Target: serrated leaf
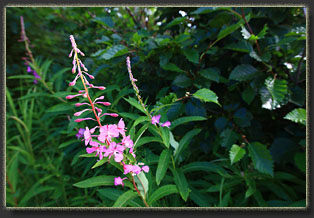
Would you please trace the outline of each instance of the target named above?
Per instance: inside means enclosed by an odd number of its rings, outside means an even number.
[[[128,48],[123,45],[115,45],[113,46],[106,50],[107,51],[100,56],[100,57],[106,60],[110,60],[111,58],[123,55],[127,53],[128,53]]]
[[[178,189],[181,196],[184,201],[187,201],[187,199],[189,195],[189,190],[187,181],[185,176],[181,169],[177,169],[179,168],[172,170],[173,175],[174,177],[174,181]]]
[[[253,79],[256,75],[257,71],[257,69],[252,66],[248,64],[243,64],[239,65],[233,69],[229,77],[229,79],[235,80],[238,81],[245,81]]]
[[[193,49],[185,49],[184,48],[183,53],[187,59],[193,63],[197,63],[195,64],[199,63],[199,52],[198,54],[197,50]]]
[[[179,192],[176,186],[177,185],[165,185],[155,190],[152,194],[148,200],[148,204],[151,205],[155,203],[155,202],[168,195],[176,193],[180,193]]]
[[[266,146],[258,142],[253,142],[255,143],[250,143],[248,146],[249,154],[252,159],[254,166],[255,169],[262,173],[268,174],[272,176],[273,176],[273,162],[272,157],[269,150],[266,147]]]
[[[219,78],[220,72],[218,68],[208,68],[201,70],[199,73],[201,76],[207,79],[214,81],[218,83],[219,82]]]
[[[218,98],[215,92],[212,91],[208,89],[204,88],[199,90],[198,91],[193,94],[192,93],[193,97],[200,99],[201,101],[208,102],[212,102],[218,104],[220,106],[221,106],[219,102],[218,103]]]
[[[228,128],[226,129],[225,130],[221,132],[220,136],[222,139],[221,144],[222,146],[227,148],[228,150],[238,139],[238,134],[232,130]]]
[[[231,165],[241,160],[245,154],[246,153],[245,149],[244,149],[239,146],[235,144],[231,147],[229,154],[229,156],[231,163]]]
[[[231,25],[221,30],[220,31],[218,34],[217,41],[220,40],[225,37],[237,30],[244,22],[242,18],[238,23]],[[246,19],[248,23],[250,19],[250,14],[246,16]]]
[[[259,92],[261,101],[262,103],[262,108],[268,109],[269,110],[273,110],[277,108],[279,108],[282,106],[274,99],[273,99],[271,94],[267,88],[266,87],[262,87]]]
[[[185,71],[179,68],[179,67],[172,63],[168,63],[164,65],[161,65],[161,68],[165,70],[177,72],[181,73],[185,73]]]
[[[296,109],[295,109],[288,113],[284,118],[285,119],[287,119],[291,121],[305,125],[306,125],[306,110],[302,108],[298,108]]]
[[[287,81],[285,80],[276,79],[271,77],[269,77],[265,79],[265,85],[269,92],[271,93],[273,100],[277,101],[279,103],[283,102],[284,99],[287,94],[288,90]]]
[[[156,173],[156,182],[159,187],[159,185],[165,175],[169,165],[170,159],[171,154],[169,149],[164,149],[161,154],[158,163]]]
[[[113,207],[120,207],[127,206],[129,200],[130,200],[138,196],[138,194],[132,190],[130,190],[126,192],[119,196],[115,203],[114,203]]]
[[[178,126],[186,123],[197,121],[202,121],[207,120],[207,118],[199,116],[188,116],[186,117],[182,117],[175,120],[171,122],[171,129],[173,129]]]

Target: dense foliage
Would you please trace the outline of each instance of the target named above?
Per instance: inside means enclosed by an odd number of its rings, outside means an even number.
[[[71,60],[67,57],[72,47],[68,37],[73,34],[78,46],[86,55],[81,59],[95,78],[94,85],[106,86],[105,90],[91,91],[94,97],[104,95],[111,105],[106,108],[108,113],[117,113],[124,119],[128,132],[135,144],[137,157],[151,168],[145,178],[146,199],[150,206],[165,207],[306,207],[306,115],[305,12],[303,8],[287,7],[260,7],[255,8],[223,7],[180,8],[176,7],[144,8],[104,7],[86,8],[77,7],[31,8],[14,7],[6,9],[6,200],[6,206],[64,207],[103,207],[122,206],[145,207],[140,197],[132,192],[132,186],[114,186],[112,176],[121,175],[121,167],[100,161],[86,152],[84,142],[76,137],[79,129],[86,127],[81,123],[74,122],[77,108],[64,97],[81,89],[82,83],[73,88],[67,85],[73,80]],[[162,128],[162,135],[157,134],[149,118],[140,105],[130,82],[126,64],[126,56],[131,57],[132,71],[143,100],[152,115],[160,114],[162,122],[171,120],[171,128]],[[24,42],[17,42],[21,37],[20,15],[24,18],[25,28],[34,60],[26,67],[23,57],[27,57]],[[120,118],[106,117],[103,123],[117,123]]]

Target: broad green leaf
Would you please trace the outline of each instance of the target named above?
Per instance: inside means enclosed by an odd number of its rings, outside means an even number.
[[[193,94],[192,95],[192,96],[201,100],[201,101],[208,102],[212,102],[218,104],[220,106],[221,106],[218,101],[218,97],[217,97],[216,93],[208,89],[204,88],[202,89],[201,89],[197,91]]]
[[[291,121],[305,125],[306,125],[306,110],[302,108],[298,108],[296,109],[295,109],[288,113],[284,118],[285,119],[287,119]]]
[[[230,159],[231,163],[231,165],[236,162],[240,161],[245,154],[246,153],[245,149],[244,149],[239,146],[235,144],[231,147],[229,154]]]
[[[102,25],[104,25],[108,27],[112,28],[114,27],[114,23],[111,17],[110,16],[107,16],[103,17],[96,17],[93,19],[91,20],[98,23]]]
[[[180,73],[185,73],[185,71],[179,68],[179,67],[172,63],[168,63],[164,65],[161,65],[161,68],[165,70],[172,71]]]
[[[130,200],[138,196],[138,194],[132,190],[130,190],[126,192],[119,196],[115,203],[114,203],[113,207],[120,207],[127,206],[129,200]]]
[[[244,20],[242,18],[240,21],[235,24],[229,26],[221,30],[220,31],[218,34],[217,41],[221,40],[222,39],[235,31],[243,24],[244,24]],[[246,16],[246,19],[248,23],[250,19],[250,14]]]
[[[218,68],[208,68],[204,69],[200,71],[199,72],[200,75],[205,78],[216,82],[218,83],[219,82],[219,78],[220,72]]]
[[[34,185],[23,197],[20,201],[19,204],[19,206],[24,207],[22,206],[26,206],[26,204],[30,199],[43,192],[52,191],[50,190],[55,190],[55,188],[53,187],[47,186],[43,186],[37,187],[34,189],[33,190]]]
[[[213,172],[218,174],[224,177],[230,177],[225,169],[218,165],[214,163],[208,162],[193,162],[182,166],[182,171],[185,173],[201,171],[209,172],[211,173]]]
[[[179,24],[186,20],[186,18],[184,17],[178,17],[174,19],[169,23],[165,26],[165,29],[167,29],[172,26]]]
[[[249,105],[250,105],[254,98],[256,94],[254,90],[249,86],[242,92],[242,99]]]
[[[77,139],[74,139],[64,142],[58,146],[58,149],[63,148],[75,143],[82,143]]]
[[[187,59],[193,63],[197,63],[195,64],[199,63],[199,52],[198,54],[197,50],[193,49],[185,49],[184,48],[183,53]]]
[[[124,100],[128,102],[128,103],[136,108],[142,112],[146,114],[145,110],[144,109],[140,103],[136,100],[135,99],[130,97],[127,99],[123,97]]]
[[[174,181],[178,189],[181,196],[184,201],[187,201],[187,199],[189,195],[190,189],[189,191],[188,183],[184,174],[181,169],[177,169],[179,168],[172,170],[173,175],[174,177]]]
[[[162,138],[164,143],[163,144],[168,148],[169,148],[170,142],[170,132],[169,128],[165,127],[161,127],[160,130],[161,130]]]
[[[141,194],[144,199],[146,199],[147,194],[149,189],[149,182],[145,175],[145,174],[142,170],[142,172],[135,176],[134,175],[134,180],[137,186],[137,187]]]
[[[187,145],[188,147],[188,145],[194,136],[195,136],[201,132],[201,129],[194,129],[185,134],[181,140],[180,140],[178,149],[176,151],[174,155],[175,155],[175,159],[176,161],[180,153],[184,150]]]
[[[163,142],[160,138],[159,136],[159,138],[150,136],[143,136],[145,137],[141,137],[136,144],[136,148],[137,148],[142,145],[151,143],[152,142],[156,142],[163,143]]]
[[[200,7],[195,10],[196,11],[191,12],[191,14],[202,14],[209,13],[213,11],[215,11],[213,7]]]
[[[248,145],[249,154],[252,159],[254,166],[254,168],[262,173],[268,174],[272,176],[274,175],[273,170],[273,162],[272,157],[269,150],[266,147],[266,146],[258,142],[253,142]]]
[[[165,175],[169,165],[170,159],[171,154],[169,149],[164,149],[160,155],[157,167],[156,174],[156,182],[159,187],[159,185]]]
[[[229,79],[239,81],[245,81],[253,79],[256,75],[257,71],[257,69],[252,66],[248,64],[242,64],[240,65],[239,65],[233,69],[229,77]]]
[[[271,98],[279,103],[283,102],[284,99],[288,92],[287,80],[276,79],[269,76],[265,81],[265,85],[268,90],[272,96],[273,97]]]
[[[88,188],[100,186],[114,186],[114,178],[117,176],[100,175],[102,176],[95,176],[82,181],[78,182],[74,184],[72,185],[79,188]],[[127,182],[129,181],[124,181],[124,184],[129,187],[133,187],[134,186]]]
[[[97,161],[91,168],[92,169],[93,169],[100,166],[104,164],[108,161],[108,157],[103,157],[102,159]]]
[[[196,189],[190,188],[193,190],[190,193],[190,199],[200,207],[208,207],[212,206],[210,204],[210,200],[212,200],[209,196],[204,194],[200,192]]]
[[[281,104],[273,98],[271,94],[267,88],[266,87],[262,87],[259,92],[261,101],[262,103],[262,108],[268,109],[269,110],[273,110],[281,107]]]
[[[45,111],[48,112],[55,112],[68,111],[72,111],[70,110],[74,109],[74,107],[76,106],[63,103],[62,103],[55,105],[49,108],[47,108],[49,109]]]
[[[172,84],[179,87],[183,88],[188,87],[191,85],[191,79],[185,75],[177,75],[174,80]]]
[[[100,57],[106,60],[109,60],[115,57],[123,55],[127,53],[128,53],[128,48],[123,45],[115,45],[113,46],[106,50],[107,51],[100,56]]]
[[[228,150],[238,139],[238,134],[232,130],[228,128],[226,129],[225,130],[221,132],[220,136],[222,139],[221,144],[222,146],[227,148]]]
[[[19,173],[18,172],[18,157],[19,153],[15,153],[11,158],[9,162],[8,161],[7,170],[7,180],[9,180],[12,186],[13,190],[12,190],[14,194],[16,191],[16,185],[17,187]]]
[[[176,193],[180,193],[179,192],[176,185],[172,185],[172,184],[170,185],[165,185],[155,190],[152,194],[148,200],[148,203],[150,206],[155,203],[155,202],[168,195]]]

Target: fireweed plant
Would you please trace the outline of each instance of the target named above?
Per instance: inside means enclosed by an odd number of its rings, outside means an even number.
[[[101,125],[101,118],[105,116],[118,117],[119,115],[115,113],[103,113],[100,106],[108,106],[112,103],[103,101],[105,96],[101,96],[92,100],[88,90],[91,88],[105,90],[105,86],[96,86],[89,82],[87,78],[94,79],[94,77],[87,72],[88,70],[77,55],[85,56],[83,52],[79,50],[72,34],[70,38],[72,46],[72,51],[70,52],[69,57],[73,57],[72,65],[73,63],[72,73],[76,75],[73,81],[69,83],[69,86],[74,86],[79,78],[83,84],[84,90],[79,90],[77,95],[67,95],[65,99],[72,99],[80,96],[89,101],[75,104],[76,107],[86,106],[90,107],[74,113],[74,116],[79,116],[84,113],[89,111],[94,113],[94,118],[90,117],[82,118],[77,118],[74,122],[80,122],[88,120],[96,121],[96,125],[91,128],[86,126],[83,132],[82,128],[75,137],[80,138],[83,134],[84,138],[83,141],[85,141],[86,151],[89,154],[94,154],[100,159],[97,161],[104,160],[109,162],[113,161],[124,167],[123,168],[123,172],[124,176],[114,177],[114,185],[117,186],[119,185],[124,186],[124,180],[128,180],[132,183],[134,188],[142,199],[147,208],[148,206],[146,199],[146,192],[142,182],[138,176],[140,174],[149,172],[149,167],[143,163],[137,162],[134,148],[134,144],[130,136],[126,134],[125,124],[122,117],[117,124],[109,124]],[[144,193],[140,192],[135,182],[135,175],[143,188]],[[155,124],[159,122],[158,116],[154,121]],[[161,125],[168,126],[171,124],[167,122]],[[131,80],[133,85],[134,81],[135,80]]]

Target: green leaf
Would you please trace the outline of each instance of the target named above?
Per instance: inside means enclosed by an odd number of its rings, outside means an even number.
[[[235,31],[244,23],[243,19],[241,19],[238,23],[231,25],[221,30],[220,31],[219,33],[216,41],[218,41],[227,36]],[[250,19],[250,14],[246,16],[246,19],[248,23]]]
[[[200,207],[209,207],[211,206],[210,203],[211,198],[208,198],[210,197],[200,192],[196,189],[192,189],[192,191],[190,193],[190,199]]]
[[[235,163],[241,160],[245,154],[246,153],[245,149],[244,149],[239,146],[235,144],[231,147],[229,154],[230,159],[231,163],[231,166],[234,162]]]
[[[199,74],[203,77],[212,81],[214,81],[218,83],[219,82],[219,78],[220,72],[218,68],[207,68],[205,69],[204,69],[200,71],[199,70]]]
[[[176,193],[180,193],[179,192],[176,186],[177,185],[165,185],[155,190],[152,194],[148,200],[148,204],[151,205],[153,204],[160,199],[168,195]]]
[[[61,103],[56,105],[55,105],[51,107],[47,110],[45,111],[48,112],[54,112],[69,111],[73,109],[76,106],[67,104]]]
[[[193,129],[183,136],[184,137],[180,140],[178,149],[176,151],[174,155],[175,155],[175,159],[176,161],[179,155],[185,148],[190,142],[194,136],[195,136],[201,132],[201,129]]]
[[[93,169],[100,166],[104,164],[108,161],[108,157],[103,157],[102,159],[97,161],[91,168],[92,169]]]
[[[127,53],[128,53],[128,48],[123,45],[115,45],[106,50],[106,52],[101,55],[101,59],[102,58],[106,60],[109,60],[115,57],[123,55]]]
[[[221,144],[222,146],[227,148],[228,150],[238,139],[238,134],[232,130],[228,128],[226,129],[225,130],[221,132],[220,136],[222,139]]]
[[[190,190],[189,190],[187,181],[185,176],[181,169],[175,168],[177,169],[172,170],[173,175],[174,177],[174,181],[178,189],[181,196],[184,201],[187,201],[187,199],[189,195]]]
[[[262,103],[262,108],[268,109],[269,110],[273,110],[281,107],[280,103],[275,100],[272,96],[268,89],[266,87],[262,87],[259,92],[261,101]]]
[[[250,158],[251,156],[254,166],[254,168],[262,173],[268,174],[272,176],[273,176],[273,162],[272,157],[269,151],[266,147],[266,146],[258,142],[253,142],[255,143],[250,143],[248,147]]]
[[[173,135],[171,131],[170,132],[170,140],[169,141],[171,146],[174,148],[174,152],[176,152],[177,148],[179,147],[179,143],[175,140]]]
[[[185,116],[187,117],[182,117],[175,120],[171,122],[171,129],[173,129],[178,126],[183,124],[195,121],[202,121],[207,120],[207,118],[199,116]]]
[[[129,200],[130,200],[138,196],[137,193],[131,190],[128,191],[124,193],[120,196],[118,198],[114,204],[113,207],[120,207],[127,206]]]
[[[204,88],[199,90],[198,91],[193,94],[192,93],[193,97],[200,99],[201,101],[208,102],[212,102],[218,104],[220,106],[221,106],[218,101],[218,97],[217,97],[216,93],[208,89]]]
[[[295,154],[294,159],[296,165],[302,172],[306,173],[306,153],[304,152],[299,152]]]
[[[178,17],[174,19],[163,28],[167,29],[172,26],[179,24],[186,20],[186,18],[184,17]]]
[[[130,97],[127,99],[123,97],[124,100],[128,102],[128,103],[136,108],[142,112],[146,114],[146,113],[141,104],[139,103],[138,102],[138,101],[133,98]]]
[[[160,155],[157,167],[156,174],[156,182],[159,187],[159,185],[165,175],[169,165],[170,159],[171,154],[169,149],[164,149]]]
[[[249,106],[253,100],[255,96],[256,95],[254,90],[249,86],[242,92],[242,98]]]
[[[185,56],[190,62],[198,64],[199,62],[199,53],[194,49],[185,49],[184,48],[183,53]]]
[[[279,103],[283,102],[283,99],[284,101],[286,94],[287,96],[288,90],[287,81],[285,80],[276,79],[269,76],[265,81],[265,85],[268,90],[272,96],[272,99],[278,102]]]
[[[165,127],[160,127],[160,129],[162,134],[162,138],[164,143],[163,144],[168,148],[169,148],[170,142],[170,132],[169,128]]]
[[[218,174],[224,177],[230,177],[225,169],[218,165],[214,163],[208,162],[193,162],[188,164],[187,164],[182,167],[182,171],[185,173],[201,171],[209,172],[213,172]]]
[[[266,35],[269,28],[268,28],[267,24],[265,24],[262,30],[258,33],[257,37],[260,39],[264,38],[265,34]]]
[[[114,27],[114,23],[111,17],[109,16],[107,16],[103,17],[97,17],[91,20],[98,23],[102,25],[104,25],[108,27],[112,28]]]
[[[19,173],[18,172],[18,154],[20,153],[15,153],[11,158],[8,164],[7,173],[8,179],[10,182],[12,186],[12,190],[14,194],[16,191],[16,185],[17,187]]]
[[[47,186],[43,186],[37,187],[39,185],[35,184],[36,185],[36,188],[34,188],[35,186],[34,186],[30,189],[29,190],[23,197],[20,201],[19,204],[19,206],[26,206],[26,204],[30,199],[39,194],[43,192],[54,190],[56,189],[53,187]]]
[[[79,143],[81,142],[77,139],[73,139],[69,141],[67,141],[63,143],[58,146],[58,149],[63,148],[75,143]]]
[[[191,86],[191,79],[184,75],[177,75],[174,80],[173,83],[173,85],[183,88]]]
[[[181,73],[185,73],[185,71],[179,68],[179,67],[172,63],[168,63],[164,65],[161,65],[161,68],[165,70],[177,72]]]
[[[145,199],[149,189],[149,182],[146,177],[143,171],[142,172],[135,176],[134,175],[134,180],[137,186],[137,187],[141,194],[144,199]]]
[[[288,113],[284,118],[285,119],[287,119],[291,121],[305,125],[306,125],[306,110],[302,108],[298,108],[296,109],[295,109]]]
[[[114,178],[117,176],[112,176],[102,175],[100,176],[95,176],[85,180],[81,181],[77,183],[73,184],[73,186],[80,188],[88,188],[100,186],[113,186],[114,184]],[[129,186],[130,187],[134,187],[130,184],[128,184],[125,180],[125,185]]]
[[[256,75],[257,71],[257,69],[252,66],[248,64],[242,64],[240,65],[239,65],[233,69],[229,77],[229,79],[239,81],[245,81],[253,79]]]
[[[139,146],[153,142],[156,142],[163,143],[163,142],[160,138],[148,136],[143,136],[145,137],[141,137],[136,144],[136,148],[140,147]]]

